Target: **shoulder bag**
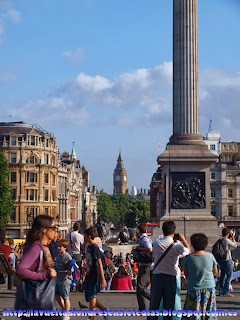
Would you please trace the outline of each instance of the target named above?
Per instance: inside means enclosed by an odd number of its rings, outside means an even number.
[[[56,308],[55,299],[55,293],[56,279],[52,278],[48,280],[38,280],[22,279],[20,284],[17,290],[15,304],[15,310],[33,309],[38,310],[53,310]],[[39,261],[39,265],[37,271],[39,271],[43,257],[43,251],[41,251]]]

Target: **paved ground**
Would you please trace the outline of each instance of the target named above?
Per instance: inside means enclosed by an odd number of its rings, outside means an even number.
[[[128,310],[138,309],[136,296],[135,292],[113,292],[109,291],[107,292],[99,293],[98,297],[101,302],[106,306],[111,309],[130,309]],[[234,298],[217,297],[217,309],[223,309],[226,311],[230,309],[233,310],[237,310],[238,314],[236,317],[225,316],[223,317],[219,317],[219,319],[224,319],[228,320],[232,318],[240,320],[240,283],[233,282],[234,293]],[[15,295],[14,296],[15,290],[10,291],[6,289],[8,287],[5,285],[0,285],[0,318],[2,318],[2,313],[3,309],[10,309],[14,307]],[[71,298],[71,308],[74,309],[79,310],[78,301],[80,301],[85,304],[84,293],[71,293],[70,300]],[[182,299],[182,305],[185,300],[186,291],[182,291],[181,297]],[[137,318],[132,316],[130,317],[122,317],[122,319],[128,319],[131,320]],[[88,319],[84,316],[82,317],[73,317],[70,319]],[[5,317],[6,320],[8,319],[11,320],[16,319],[16,317]],[[120,318],[112,315],[111,320]],[[146,317],[138,316],[137,319],[146,319]],[[103,319],[103,317],[95,317],[96,320]]]

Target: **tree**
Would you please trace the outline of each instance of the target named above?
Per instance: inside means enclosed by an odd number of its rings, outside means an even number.
[[[140,222],[148,222],[150,217],[150,205],[149,201],[143,200],[136,200],[129,197],[129,195],[120,194],[114,195],[109,195],[105,193],[99,193],[97,197],[98,199],[98,215],[100,220],[105,220],[109,219],[115,223],[120,223],[125,225],[129,227],[134,227],[136,222],[136,218],[137,216]]]
[[[11,189],[9,185],[9,181],[8,179],[9,175],[8,166],[8,161],[4,154],[5,153],[0,152],[0,227],[4,227],[7,223],[14,209],[14,201],[11,195]]]

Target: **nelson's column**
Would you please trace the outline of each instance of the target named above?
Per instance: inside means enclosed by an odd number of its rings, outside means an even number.
[[[209,150],[199,132],[199,107],[198,42],[198,0],[173,0],[173,133],[166,148],[165,152],[158,157],[158,164],[162,166],[162,170],[164,185],[164,192],[159,202],[159,206],[161,214],[160,221],[160,226],[165,221],[170,219],[175,221],[178,231],[185,233],[188,237],[195,232],[204,232],[209,238],[210,243],[215,242],[216,238],[219,234],[216,218],[211,215],[210,204],[210,167],[218,158]]]

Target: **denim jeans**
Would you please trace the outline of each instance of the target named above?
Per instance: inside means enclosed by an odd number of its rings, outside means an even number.
[[[150,310],[159,310],[161,299],[163,299],[163,309],[167,310],[174,310],[175,302],[176,291],[177,287],[176,276],[164,274],[154,274],[152,275],[151,286],[150,308]],[[150,320],[157,320],[159,316],[148,316],[147,319]],[[163,319],[166,320],[171,320],[173,316],[164,316]]]
[[[232,277],[233,272],[232,265],[231,261],[223,261],[219,263],[221,274],[219,281],[219,294],[224,294],[229,293],[229,288]]]

